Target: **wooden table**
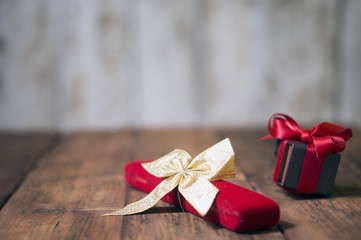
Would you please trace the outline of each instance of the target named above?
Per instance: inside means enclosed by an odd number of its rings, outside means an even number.
[[[104,133],[77,133],[63,138],[52,134],[0,134],[0,205],[0,239],[7,239],[223,239],[359,239],[361,234],[361,132],[354,129],[354,137],[347,142],[347,148],[343,153],[332,195],[328,198],[297,197],[284,191],[271,181],[275,159],[273,155],[274,140],[261,141],[257,139],[267,133],[264,129],[255,129],[241,130],[180,129],[176,130],[126,130]],[[131,216],[101,217],[102,214],[144,197],[146,194],[127,185],[124,181],[123,167],[127,162],[142,159],[153,159],[162,156],[175,148],[185,149],[193,156],[226,137],[230,138],[236,154],[236,178],[230,181],[258,192],[273,199],[279,204],[281,211],[281,218],[278,225],[266,230],[244,233],[235,233],[174,207],[161,200],[151,212]]]

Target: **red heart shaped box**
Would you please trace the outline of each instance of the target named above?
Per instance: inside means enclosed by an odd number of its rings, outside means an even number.
[[[219,191],[209,211],[203,218],[213,222],[234,231],[239,232],[264,229],[274,226],[279,221],[280,213],[279,207],[276,202],[260,194],[229,182],[220,180],[211,182]],[[152,191],[164,178],[155,177],[144,169],[141,164],[145,162],[150,162],[149,161],[138,161],[128,163],[125,168],[125,178],[127,183],[136,188],[148,193]],[[180,201],[184,209],[198,216],[200,216],[197,212],[178,192],[177,187],[161,199],[176,206],[180,206]]]

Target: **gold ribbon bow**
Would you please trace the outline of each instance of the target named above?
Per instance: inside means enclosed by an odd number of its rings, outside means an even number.
[[[178,186],[178,190],[184,197],[197,211],[202,217],[208,212],[219,190],[209,182],[229,178],[235,178],[234,163],[234,153],[229,139],[227,138],[204,151],[192,159],[190,155],[184,150],[177,149],[154,161],[141,164],[148,172],[157,177],[161,177],[165,178],[156,188],[144,198],[136,202],[132,203],[117,211],[106,214],[104,216],[115,215],[128,215],[142,212],[152,207],[165,195]]]

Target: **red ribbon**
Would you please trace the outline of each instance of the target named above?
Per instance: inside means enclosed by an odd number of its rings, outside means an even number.
[[[351,129],[330,123],[326,122],[314,126],[312,130],[307,130],[309,129],[302,130],[299,126],[296,121],[289,116],[285,114],[280,113],[276,113],[271,116],[268,123],[268,129],[270,134],[266,136],[261,138],[261,140],[265,139],[274,138],[285,140],[296,140],[301,141],[307,143],[309,148],[313,149],[316,153],[317,157],[323,157],[331,153],[338,152],[342,152],[345,148],[345,141],[352,137],[352,133]]]

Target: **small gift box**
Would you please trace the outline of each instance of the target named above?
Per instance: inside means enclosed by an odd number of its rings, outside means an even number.
[[[307,144],[297,141],[287,141],[284,147],[284,151],[281,160],[280,166],[275,174],[274,178],[277,179],[276,181],[279,186],[290,189],[297,189],[299,183],[305,157],[307,149]],[[335,180],[340,159],[340,154],[332,153],[325,157],[319,177],[316,188],[314,193],[317,194],[329,195],[331,193],[333,185]],[[282,143],[278,139],[278,147]],[[276,158],[279,152],[276,151]]]
[[[290,117],[284,114],[275,114],[269,119],[268,128],[271,134],[261,139],[277,138],[277,141],[274,153],[277,158],[273,179],[278,185],[291,192],[299,194],[315,194],[330,195],[335,180],[340,159],[340,154],[335,153],[345,150],[345,141],[352,137],[352,131],[348,128],[325,122],[315,126],[312,130],[301,130],[297,123]]]
[[[200,154],[192,159],[187,152],[177,149],[158,159],[153,161],[140,161],[128,163],[125,168],[125,178],[128,184],[148,193],[146,197],[136,202],[130,204],[119,210],[105,215],[125,215],[143,212],[156,204],[157,201],[161,199],[190,212],[205,219],[213,222],[231,230],[239,232],[255,230],[267,228],[275,225],[279,221],[280,211],[276,202],[262,195],[255,192],[225,181],[220,180],[225,178],[234,177],[234,155],[233,150],[228,139],[225,139]]]

